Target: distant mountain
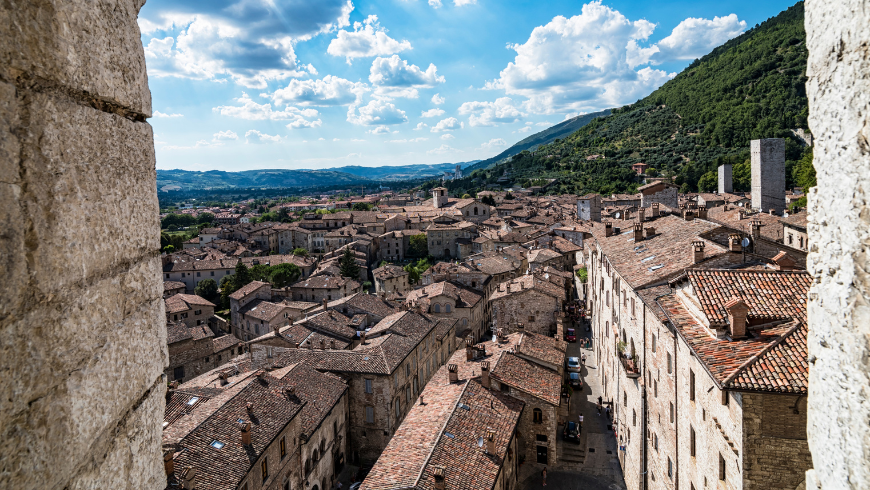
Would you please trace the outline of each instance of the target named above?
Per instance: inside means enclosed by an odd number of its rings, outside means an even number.
[[[395,181],[416,179],[442,175],[445,171],[453,173],[456,165],[460,165],[463,169],[480,161],[478,160],[468,162],[448,163],[437,164],[431,165],[421,164],[398,166],[365,167],[361,166],[349,166],[324,169],[327,170],[341,172],[350,174],[376,181]]]
[[[328,170],[298,170],[276,169],[251,170],[235,172],[230,172],[214,170],[210,171],[162,170],[157,169],[157,187],[159,191],[182,190],[204,190],[261,187],[268,188],[281,188],[373,183],[369,179],[348,173]]]
[[[550,143],[559,138],[562,138],[578,130],[596,118],[606,116],[610,114],[610,109],[599,112],[581,115],[567,120],[525,138],[494,157],[489,159],[480,161],[464,170],[470,172],[477,169],[484,169],[492,165],[502,161],[525,150],[533,150],[541,145]]]

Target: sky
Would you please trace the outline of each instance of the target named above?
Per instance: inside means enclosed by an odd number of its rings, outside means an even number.
[[[631,103],[651,93],[698,57],[794,4],[786,1],[642,1],[357,0],[148,0],[138,15],[153,103],[153,125],[158,169],[213,170],[235,171],[270,168],[317,169],[354,165],[377,166],[463,162],[492,157],[520,139],[574,116]]]

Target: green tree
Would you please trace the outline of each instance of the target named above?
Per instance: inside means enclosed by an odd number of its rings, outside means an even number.
[[[409,284],[417,284],[420,280],[420,273],[417,269],[413,263],[405,266],[404,270],[409,273]]]
[[[792,177],[795,184],[803,189],[804,193],[808,193],[809,189],[816,186],[816,172],[812,163],[813,159],[813,152],[811,147],[792,168]]]
[[[198,283],[194,290],[195,294],[209,301],[214,302],[219,296],[217,283],[212,279],[205,279]]]
[[[271,274],[271,268],[269,265],[261,264],[257,264],[249,268],[251,280],[256,281],[268,282]]]
[[[248,284],[253,281],[250,271],[246,265],[240,260],[235,267],[235,272],[233,276],[233,291],[240,289]]]
[[[163,252],[170,254],[174,252],[175,251],[175,247],[171,244],[168,244],[170,245],[166,245],[163,249]]]
[[[213,222],[214,220],[214,215],[211,213],[203,212],[205,213],[200,213],[197,218],[197,222],[200,224],[209,224]]]
[[[341,276],[353,279],[359,278],[360,268],[356,261],[354,255],[348,246],[345,250],[339,264],[340,272]]]
[[[700,192],[712,192],[717,190],[718,186],[718,175],[716,171],[711,171],[702,175],[698,182],[698,187]]]
[[[357,211],[369,211],[373,208],[370,204],[366,203],[356,203],[352,205],[352,210]]]
[[[292,252],[292,254],[298,256],[307,257],[309,254],[308,250],[303,248],[295,248]]]
[[[428,241],[426,233],[420,233],[422,234],[412,235],[409,241],[408,255],[415,257],[425,257],[428,253]]]
[[[588,277],[588,271],[586,267],[580,267],[576,272],[577,277],[579,278],[581,282],[585,283],[587,281]]]
[[[481,200],[482,203],[485,204],[492,206],[496,206],[496,203],[494,198],[490,195],[485,195]]]
[[[513,200],[514,198],[514,197],[511,192],[507,192],[505,196],[504,197],[505,200]]]
[[[299,267],[294,264],[288,263],[284,263],[273,266],[272,268],[270,281],[273,287],[280,288],[287,286],[296,282],[301,275],[301,271]]]
[[[735,191],[739,191],[746,192],[751,190],[751,163],[749,159],[743,162],[732,166],[732,186]]]

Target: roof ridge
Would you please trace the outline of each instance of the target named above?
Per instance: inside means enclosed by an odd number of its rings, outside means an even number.
[[[730,384],[738,375],[747,369],[761,358],[796,332],[803,323],[799,322],[784,333],[777,339],[771,342],[757,353],[752,356],[739,366],[727,377],[723,380],[722,385],[723,388]]]
[[[420,468],[420,472],[414,482],[413,488],[416,488],[419,484],[424,472],[427,467],[432,456],[439,443],[444,436],[444,431],[452,418],[462,398],[467,390],[469,385],[473,378],[469,378],[464,384],[461,391],[454,402],[450,412],[450,416],[446,417],[442,425],[439,430],[439,436],[430,449]]]

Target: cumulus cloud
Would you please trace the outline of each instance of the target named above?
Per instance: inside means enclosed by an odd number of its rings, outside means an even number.
[[[369,79],[371,83],[377,86],[394,87],[413,87],[417,88],[432,87],[437,84],[445,82],[445,77],[437,75],[437,67],[431,63],[425,71],[421,70],[418,66],[410,64],[396,55],[387,58],[379,57],[374,60],[371,67]]]
[[[477,3],[477,0],[454,0],[454,5],[458,7],[459,7],[467,5],[472,5]]]
[[[238,135],[234,131],[230,130],[221,131],[213,135],[213,139],[217,141],[218,140],[238,140]]]
[[[429,127],[428,125],[422,122],[421,122],[417,124],[417,126],[412,130],[421,130]]]
[[[433,109],[422,111],[421,116],[425,118],[438,117],[444,114],[446,112],[445,111],[439,108],[433,108]]]
[[[660,41],[655,46],[659,52],[653,57],[653,62],[664,62],[674,60],[689,60],[698,58],[708,53],[714,48],[746,31],[747,23],[738,19],[734,13],[724,17],[715,17],[711,20],[699,18],[687,18],[674,28],[671,34]]]
[[[619,12],[603,5],[599,0],[584,4],[580,14],[569,18],[558,16],[547,24],[535,28],[524,44],[508,45],[509,49],[516,51],[516,57],[500,74],[499,78],[486,84],[485,88],[502,89],[507,93],[528,97],[523,109],[530,112],[547,113],[583,110],[617,106],[632,101],[656,88],[674,75],[660,70],[634,71],[628,59],[630,45],[648,39],[655,27],[651,22],[644,20],[631,21]]]
[[[380,26],[376,15],[370,15],[362,22],[354,22],[353,31],[343,30],[339,31],[336,38],[331,41],[327,49],[328,53],[334,56],[344,56],[349,65],[354,58],[368,57],[393,54],[412,48],[408,40],[398,41],[388,36],[385,29]]]
[[[533,128],[530,126],[525,126],[513,132],[516,133],[526,133],[531,132]]]
[[[460,114],[469,115],[469,125],[473,127],[478,126],[495,126],[499,123],[507,123],[514,122],[527,115],[513,105],[513,100],[508,97],[502,97],[493,102],[483,102],[475,101],[463,103],[458,110]]]
[[[330,75],[327,75],[321,79],[311,80],[291,80],[287,86],[277,90],[268,96],[277,104],[294,104],[302,106],[340,106],[358,103],[363,94],[370,89],[364,84],[359,82],[352,82],[348,80]]]
[[[434,8],[440,8],[442,5],[442,1],[440,0],[428,0],[428,4]]]
[[[388,140],[387,143],[413,143],[427,141],[428,139],[429,138],[421,137],[417,137],[419,138],[407,139]]]
[[[449,117],[440,121],[434,126],[429,130],[432,132],[440,132],[453,131],[464,127],[464,123],[453,117]]]
[[[495,138],[488,141],[489,142],[484,142],[481,146],[482,149],[489,149],[507,146],[507,142],[503,139],[499,138]]]
[[[390,134],[391,131],[390,131],[389,127],[385,126],[379,126],[377,127],[367,131],[366,132],[370,134],[380,135],[381,134]]]
[[[440,147],[427,151],[427,154],[442,154],[450,152],[461,152],[461,150],[456,149],[446,144],[442,144]]]
[[[265,88],[268,82],[311,73],[312,67],[299,64],[294,49],[296,42],[349,25],[349,14],[354,8],[349,0],[324,0],[312,3],[298,1],[277,3],[245,0],[222,0],[183,2],[171,0],[152,0],[139,16],[140,29],[146,38],[150,36],[145,49],[149,77],[171,76],[221,81],[232,80],[246,87]],[[169,34],[164,37],[153,37],[157,33]]]
[[[444,103],[446,99],[442,97],[437,93],[432,96],[431,101],[434,105],[440,105]]]
[[[234,106],[217,106],[212,110],[226,116],[249,120],[291,120],[287,127],[293,129],[319,127],[322,123],[320,119],[315,119],[318,115],[318,111],[314,109],[301,109],[289,106],[282,110],[273,109],[271,103],[259,104],[252,100],[244,91],[241,97],[234,100],[242,105]]]
[[[440,139],[445,140],[455,139],[455,137],[454,135],[449,133],[445,133],[440,136]]]
[[[364,142],[367,140],[361,139],[357,139],[356,138],[349,140],[352,142]]]
[[[347,121],[357,125],[391,125],[400,124],[408,121],[405,111],[399,109],[392,103],[386,100],[374,99],[367,104],[357,107],[355,104],[350,106],[347,113]]]
[[[183,115],[181,114],[176,113],[170,114],[162,113],[159,111],[154,110],[153,114],[153,118],[176,118],[183,117]]]
[[[281,141],[282,139],[281,135],[269,135],[256,130],[250,130],[245,133],[246,143],[262,144],[267,143],[276,143]]]

